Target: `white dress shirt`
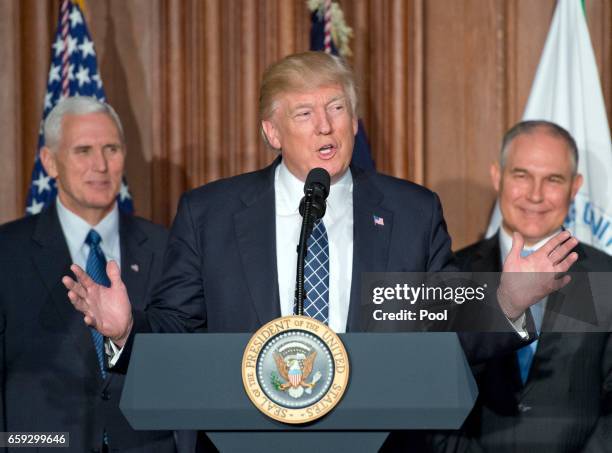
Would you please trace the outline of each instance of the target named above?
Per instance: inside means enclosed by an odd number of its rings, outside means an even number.
[[[86,221],[66,208],[57,196],[56,202],[57,212],[61,227],[68,246],[69,252],[73,263],[78,265],[85,270],[90,247],[85,242],[86,237],[91,229],[95,229],[102,239],[100,246],[105,256],[107,261],[114,260],[121,266],[120,253],[119,228],[119,214],[116,202],[113,208],[97,225],[93,226],[89,225]]]
[[[334,332],[342,333],[346,331],[350,297],[353,265],[353,181],[350,168],[338,181],[331,185],[323,222],[327,231],[329,247],[329,326]],[[299,203],[303,196],[304,182],[295,177],[281,161],[275,171],[276,248],[278,280],[281,313],[283,317],[293,314],[297,265],[297,248],[302,220],[299,210]]]

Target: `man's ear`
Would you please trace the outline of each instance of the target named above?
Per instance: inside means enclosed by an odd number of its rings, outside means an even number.
[[[56,178],[58,173],[57,168],[56,161],[56,157],[55,153],[45,146],[40,150],[40,156],[41,162],[47,174],[53,178]]]
[[[273,148],[278,149],[282,148],[281,144],[278,130],[274,124],[271,120],[263,120],[262,123],[262,127],[265,135],[269,143]]]
[[[571,199],[573,200],[583,183],[583,177],[579,172],[573,179],[571,187]]]
[[[494,162],[496,163],[491,164],[490,171],[490,175],[493,187],[498,195],[500,191],[500,190],[502,171],[498,162]]]

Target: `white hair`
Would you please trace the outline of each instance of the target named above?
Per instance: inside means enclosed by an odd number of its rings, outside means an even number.
[[[119,117],[113,108],[108,104],[92,97],[80,96],[75,96],[62,99],[51,111],[45,120],[43,129],[45,145],[54,151],[60,141],[62,132],[62,123],[65,115],[82,115],[94,113],[105,113],[114,121],[120,136],[121,142],[125,144],[124,137],[123,128]]]

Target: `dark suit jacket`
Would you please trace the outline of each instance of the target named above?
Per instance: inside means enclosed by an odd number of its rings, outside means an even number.
[[[101,449],[103,431],[107,432],[112,451],[131,452],[174,452],[172,432],[133,431],[118,408],[124,376],[108,373],[104,382],[101,376],[91,335],[80,314],[71,305],[61,280],[62,276],[69,275],[70,256],[54,205],[39,215],[21,219],[0,227],[0,350],[3,405],[0,412],[0,431],[58,431],[70,433],[70,448],[62,451],[87,452]],[[132,304],[143,309],[152,285],[157,279],[161,269],[161,257],[167,241],[167,233],[163,228],[139,218],[122,215],[120,219],[120,244],[123,276]]]
[[[481,394],[472,413],[466,422],[460,444],[471,451],[520,452],[592,452],[612,452],[612,339],[610,333],[554,333],[555,328],[562,328],[558,309],[561,296],[557,293],[549,296],[543,324],[543,329],[526,384],[522,385],[515,353],[499,357],[474,370]],[[463,270],[482,272],[501,271],[499,241],[496,237],[479,242],[457,253],[458,263]],[[612,270],[612,258],[588,246],[580,244],[576,250],[580,257],[571,272],[608,272]],[[582,297],[581,303],[591,302]]]
[[[262,170],[211,183],[182,195],[172,229],[164,262],[163,276],[145,313],[134,310],[134,332],[253,332],[268,321],[280,316],[280,307],[277,275],[274,174],[279,158],[272,165]],[[352,167],[353,180],[354,234],[352,282],[347,331],[367,331],[370,321],[360,314],[361,272],[413,272],[453,270],[451,246],[438,197],[431,191],[410,182],[375,173],[367,173]],[[495,344],[480,342],[475,335],[466,335],[461,341],[471,362],[488,358],[497,351],[516,348],[521,342],[517,334],[508,334]],[[133,334],[116,370],[125,369]],[[374,225],[373,215],[384,219],[384,226]]]

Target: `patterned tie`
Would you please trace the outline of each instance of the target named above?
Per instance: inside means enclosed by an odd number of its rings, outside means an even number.
[[[329,311],[329,249],[327,233],[324,224],[322,220],[318,220],[315,224],[312,232],[307,242],[308,252],[305,260],[304,279],[305,277],[304,288],[307,296],[305,301],[304,310],[304,314],[322,322],[328,325]]]
[[[106,259],[100,247],[101,237],[93,228],[87,235],[85,242],[90,248],[86,266],[86,272],[95,282],[106,287],[110,287],[110,281],[107,276],[106,271]],[[104,365],[104,338],[97,330],[90,328],[103,380],[106,376],[106,371]]]
[[[535,352],[537,348],[538,340],[533,341],[533,342],[517,351],[517,357],[522,383],[525,384],[527,380]],[[534,323],[538,334],[540,333],[544,315],[544,303],[545,299],[539,301],[529,308],[534,319]],[[525,249],[521,251],[521,257],[526,257],[532,254],[534,250]]]

